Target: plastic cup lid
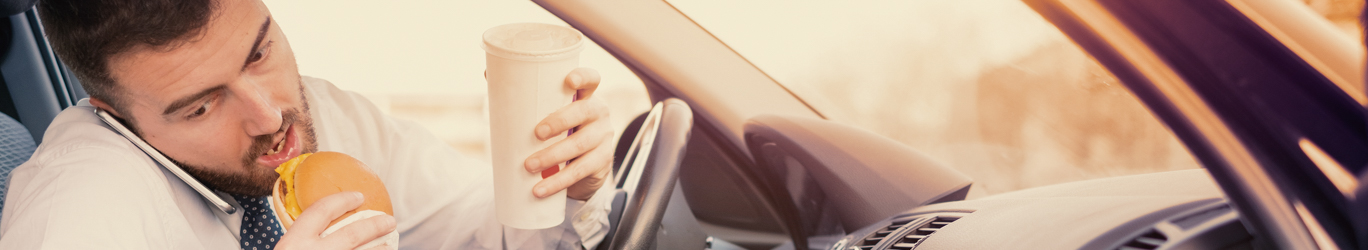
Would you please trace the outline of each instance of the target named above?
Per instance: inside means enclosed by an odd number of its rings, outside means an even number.
[[[501,25],[487,30],[483,35],[483,48],[490,54],[511,59],[533,61],[556,60],[575,54],[582,46],[583,41],[581,34],[575,29],[563,26],[539,23],[516,23]]]

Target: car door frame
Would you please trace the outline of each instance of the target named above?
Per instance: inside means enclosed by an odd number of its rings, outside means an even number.
[[[1237,9],[1239,0],[1173,1],[1073,0],[1025,0],[1030,5],[1111,71],[1172,130],[1211,174],[1239,211],[1252,233],[1284,249],[1357,248],[1353,226],[1348,223],[1352,209],[1343,196],[1333,190],[1329,176],[1338,171],[1324,171],[1311,160],[1297,138],[1316,140],[1323,147],[1349,151],[1364,150],[1364,108],[1329,77],[1326,67],[1316,67]],[[1199,49],[1184,47],[1193,43],[1182,39],[1223,39],[1229,37],[1244,38],[1228,48],[1258,48],[1249,53],[1266,63],[1284,66],[1271,71],[1301,76],[1295,82],[1237,81],[1246,74],[1220,75],[1221,70],[1246,62],[1233,61],[1229,67],[1197,62],[1204,58],[1228,58],[1241,54],[1221,49]],[[1328,125],[1327,131],[1312,131],[1287,118],[1287,112],[1268,108],[1268,100],[1300,106],[1303,112],[1317,112],[1308,119]],[[1168,19],[1193,18],[1175,13],[1201,7],[1199,21],[1219,22],[1224,28],[1190,37],[1183,37],[1194,24],[1180,25],[1165,23]],[[1336,156],[1348,173],[1361,172],[1360,158]],[[1342,138],[1324,139],[1326,134]]]

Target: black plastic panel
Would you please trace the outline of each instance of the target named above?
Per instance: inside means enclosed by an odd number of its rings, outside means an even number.
[[[16,118],[27,127],[35,140],[41,143],[43,134],[51,121],[64,106],[58,98],[58,92],[54,91],[53,85],[42,50],[37,41],[41,34],[33,31],[27,13],[8,17],[14,32],[10,49],[0,66],[8,90],[15,104],[17,114]]]

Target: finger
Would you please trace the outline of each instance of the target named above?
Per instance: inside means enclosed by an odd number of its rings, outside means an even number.
[[[364,202],[363,195],[358,192],[341,192],[324,197],[305,209],[295,221],[289,229],[291,233],[298,231],[307,235],[312,235],[316,236],[321,234],[332,220],[349,211],[357,208]]]
[[[601,119],[608,115],[608,109],[606,105],[596,99],[589,99],[587,100],[577,101],[563,107],[549,115],[540,122],[535,129],[534,134],[539,140],[546,140],[562,133],[572,128]]]
[[[579,180],[567,188],[567,197],[579,200],[587,200],[593,196],[606,182],[611,172],[611,153],[607,154],[595,154],[591,156],[604,155],[601,157],[592,157],[588,155],[574,162],[570,165],[579,164],[586,164],[582,167],[599,168],[599,170]]]
[[[330,245],[335,246],[339,249],[354,249],[362,245],[379,238],[395,230],[395,222],[394,217],[387,215],[380,215],[356,221],[346,225],[323,239],[324,243]]]
[[[588,176],[597,173],[611,161],[611,154],[607,153],[608,147],[595,148],[595,152],[587,154],[571,163],[564,169],[553,175],[538,182],[534,187],[534,196],[539,197],[545,197],[565,189],[578,182]]]
[[[610,140],[612,133],[610,129],[600,122],[584,127],[568,137],[532,154],[525,160],[524,167],[530,172],[538,172],[563,162],[569,161],[584,154]]]
[[[576,89],[580,99],[587,99],[594,93],[600,82],[601,78],[598,72],[590,68],[581,67],[573,70],[566,78],[565,83],[570,89]]]

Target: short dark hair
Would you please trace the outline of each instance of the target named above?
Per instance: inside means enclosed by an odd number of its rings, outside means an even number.
[[[82,82],[83,87],[90,96],[101,99],[125,116],[130,116],[125,107],[125,101],[110,72],[109,63],[110,58],[137,48],[172,49],[200,35],[210,19],[217,0],[42,0],[38,5],[39,13],[48,38],[56,53]]]

